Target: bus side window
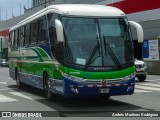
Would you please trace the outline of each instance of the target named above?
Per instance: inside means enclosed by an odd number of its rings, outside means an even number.
[[[23,25],[20,29],[20,33],[19,31],[20,35],[19,34],[20,37],[20,47],[24,47],[24,27]]]
[[[10,32],[9,35],[9,42],[10,44],[12,37],[12,33],[14,32]]]
[[[13,37],[14,31],[11,31],[9,34],[9,45],[10,49],[13,49],[13,41],[14,35]]]
[[[38,42],[42,42],[46,40],[46,24],[45,17],[44,17],[38,20]]]
[[[15,48],[15,30],[13,34],[14,34],[13,36],[14,36],[12,44],[12,48],[14,49]]]
[[[20,29],[18,29],[17,33],[18,31],[17,36],[17,44],[16,48],[18,49],[20,45]]]
[[[29,24],[25,26],[25,37],[26,35],[25,40],[25,47],[28,47],[30,40],[30,25]]]
[[[18,48],[19,44],[19,29],[18,29],[16,30],[15,31],[14,40],[13,44],[13,48],[16,49]]]
[[[32,24],[31,22],[31,29],[30,27],[31,31],[31,36],[30,39],[31,37],[30,41],[31,39],[31,44],[33,44],[37,43],[37,34],[38,28],[38,24],[35,20]]]
[[[24,48],[26,45],[25,46],[26,42],[26,26],[24,26],[23,35],[23,44],[22,42]]]
[[[55,46],[54,48],[55,43],[57,40],[56,30],[55,25],[55,18],[56,18],[54,14],[52,13],[53,14],[49,14],[47,15],[48,23],[48,28],[49,36],[51,44],[51,49],[53,53],[53,56],[55,52],[54,51]]]

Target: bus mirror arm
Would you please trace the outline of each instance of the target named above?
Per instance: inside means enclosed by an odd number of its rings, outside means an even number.
[[[142,26],[138,23],[133,21],[129,21],[129,24],[134,27],[136,28],[138,41],[139,43],[143,42],[144,38],[143,30]]]
[[[57,37],[58,42],[64,42],[64,35],[63,30],[63,26],[60,20],[56,19],[55,20],[55,24]]]

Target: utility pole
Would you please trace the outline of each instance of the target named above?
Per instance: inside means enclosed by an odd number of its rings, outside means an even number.
[[[29,8],[29,0],[28,1],[28,10]]]
[[[114,0],[112,0],[112,5],[113,7]]]
[[[12,19],[14,15],[13,14],[13,6],[12,9]]]
[[[0,23],[1,21],[1,8],[0,10]]]
[[[20,16],[21,14],[21,2],[20,4]]]
[[[45,9],[46,7],[46,0],[45,1]]]
[[[6,11],[6,21],[7,19],[7,9]]]

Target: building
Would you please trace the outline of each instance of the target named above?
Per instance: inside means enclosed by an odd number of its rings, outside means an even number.
[[[139,44],[136,39],[137,39],[135,34],[134,28],[133,30],[133,34],[135,50],[135,57],[139,59],[143,59],[146,61],[148,68],[148,73],[155,74],[160,74],[160,70],[155,66],[160,66],[160,42],[158,40],[158,36],[160,36],[160,0],[32,0],[32,6],[30,9],[26,9],[23,15],[14,18],[0,23],[0,36],[3,36],[5,32],[7,37],[9,28],[16,24],[20,21],[40,10],[49,5],[58,4],[97,4],[113,6],[118,8],[122,10],[127,14],[127,18],[130,20],[138,22],[141,24],[144,30],[144,34],[145,44]],[[152,50],[156,49],[155,54],[151,53],[154,51],[150,51],[149,47],[153,47],[154,49]],[[150,57],[147,56],[146,53],[149,53],[153,55]],[[154,45],[154,44],[158,44],[159,45]],[[144,46],[149,45],[146,47]],[[157,57],[156,58],[156,59],[153,58]],[[144,52],[147,51],[149,52]]]

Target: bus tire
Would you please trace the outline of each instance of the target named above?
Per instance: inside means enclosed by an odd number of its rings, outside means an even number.
[[[146,78],[146,75],[140,75],[142,76],[138,76],[138,80],[141,82],[144,82]]]
[[[23,87],[22,82],[20,80],[20,76],[18,71],[16,70],[15,74],[16,84],[18,89],[24,88]]]
[[[45,72],[43,76],[43,80],[44,82],[43,83],[45,84],[43,84],[45,92],[45,94],[47,98],[47,99],[52,100],[53,100],[53,93],[51,91],[51,80],[50,82],[49,77],[47,73]]]

